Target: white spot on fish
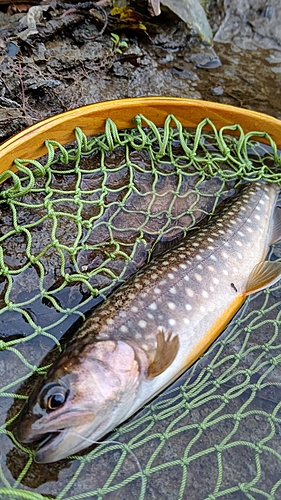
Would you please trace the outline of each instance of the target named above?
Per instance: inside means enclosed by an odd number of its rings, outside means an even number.
[[[258,211],[262,210],[261,209],[257,204],[256,209]]]
[[[208,265],[207,267],[209,271],[213,272],[215,270],[213,266],[212,265]]]
[[[161,294],[161,290],[159,288],[155,288],[154,291],[155,294]]]
[[[237,233],[239,236],[244,237],[245,235],[243,232],[239,231]]]
[[[238,246],[242,247],[242,245],[241,241],[237,240],[235,240],[235,242]]]
[[[183,321],[185,325],[189,325],[190,322],[189,319],[184,317],[183,320]]]
[[[106,321],[107,324],[112,325],[114,324],[114,320],[112,318],[108,318]]]
[[[187,303],[185,306],[185,309],[188,311],[192,310],[192,306],[191,305]]]
[[[176,309],[176,305],[172,302],[168,302],[167,304],[169,308],[169,309],[174,310]]]
[[[237,252],[236,254],[239,259],[242,259],[243,258],[240,252]]]
[[[246,227],[246,229],[249,233],[253,233],[253,232],[252,228],[248,227]]]
[[[222,256],[227,259],[229,256],[229,254],[227,252],[223,251],[222,252]]]
[[[176,323],[176,321],[172,318],[171,317],[168,321],[168,322],[170,326],[174,326]]]
[[[170,279],[174,279],[174,274],[170,273],[168,273],[168,278]]]
[[[138,332],[136,333],[134,334],[136,335],[134,335],[136,339],[141,339],[142,338],[142,334]]]
[[[218,285],[219,284],[219,280],[217,278],[213,278],[213,280],[214,284]]]
[[[149,308],[149,309],[153,310],[157,310],[157,304],[154,302],[153,302],[148,306]]]
[[[203,268],[203,267],[200,263],[197,267],[197,269],[202,270]]]
[[[200,307],[200,311],[204,313],[206,311],[205,307],[201,305]]]
[[[260,220],[261,217],[259,216],[261,215],[255,214],[254,217],[256,220]]]
[[[152,279],[157,279],[158,275],[157,273],[153,273],[151,276]]]
[[[193,297],[194,295],[194,293],[192,289],[190,288],[185,288],[186,293],[189,297]]]
[[[136,306],[132,306],[131,309],[131,311],[135,313],[138,312],[138,308]]]
[[[154,317],[151,313],[147,313],[147,317],[150,319],[154,319]]]
[[[259,203],[262,205],[264,205],[265,204],[263,200],[261,199]]]
[[[209,287],[209,288],[211,292],[214,292],[214,288],[211,284]]]
[[[120,328],[120,331],[123,333],[127,333],[128,332],[128,328],[124,325],[123,324]]]
[[[148,323],[144,320],[140,320],[138,323],[138,326],[143,329],[146,328],[147,324]]]
[[[207,293],[204,289],[204,291],[202,291],[202,295],[204,298],[208,298],[209,296],[208,291]]]
[[[210,237],[209,238],[208,236],[207,241],[211,242],[214,242],[214,239]]]
[[[210,245],[206,248],[209,250],[214,250],[214,246]]]
[[[199,246],[199,243],[198,242],[194,242],[193,241],[192,246],[197,247]]]
[[[184,278],[185,281],[189,281],[190,280],[189,276],[185,275]]]
[[[202,260],[202,257],[201,256],[197,254],[195,258],[198,260]]]
[[[195,277],[197,281],[201,282],[202,280],[202,276],[200,274],[196,273],[194,273],[194,277]]]
[[[186,264],[182,263],[178,266],[181,268],[185,270],[186,268],[187,270],[187,268]]]
[[[177,291],[175,287],[173,287],[169,290],[171,294],[177,294]]]
[[[210,258],[212,260],[215,262],[217,261],[217,257],[216,259],[215,255],[211,255]]]
[[[119,311],[119,316],[125,318],[126,316],[126,312],[125,311],[121,311],[120,313]]]
[[[229,273],[228,272],[225,268],[223,271],[223,274],[226,276],[228,276]]]

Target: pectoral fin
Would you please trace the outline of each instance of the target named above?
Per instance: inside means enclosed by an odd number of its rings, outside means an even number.
[[[148,378],[152,378],[156,377],[165,371],[171,364],[174,360],[178,351],[179,347],[179,340],[177,335],[171,339],[172,333],[173,332],[169,332],[166,339],[163,330],[160,330],[156,337],[157,341],[157,345],[154,359],[149,366],[148,371]]]
[[[275,261],[263,261],[256,265],[253,269],[248,279],[245,292],[244,293],[245,295],[249,295],[253,293],[266,288],[272,285],[278,281],[281,277],[281,262]]]

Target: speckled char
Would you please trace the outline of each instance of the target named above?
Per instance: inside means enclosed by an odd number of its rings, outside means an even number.
[[[206,227],[189,235],[178,247],[165,254],[139,272],[136,276],[114,293],[95,311],[74,337],[74,342],[79,337],[80,348],[96,339],[125,339],[132,340],[148,353],[149,357],[153,359],[156,346],[156,335],[159,330],[179,336],[180,344],[180,351],[184,351],[187,358],[205,333],[210,331],[238,297],[241,305],[244,299],[243,295],[249,275],[256,264],[265,258],[270,242],[270,228],[278,189],[274,186],[261,183],[256,183],[245,187],[242,193],[234,201],[231,207],[227,206],[218,216],[213,217],[210,224]],[[210,343],[208,339],[206,346]]]
[[[87,447],[90,439],[95,442],[125,420],[168,385],[199,357],[219,334],[242,304],[247,294],[270,285],[279,279],[281,274],[281,263],[264,261],[269,244],[281,235],[281,209],[274,210],[278,191],[274,186],[258,183],[248,187],[221,214],[213,218],[208,227],[199,230],[186,239],[176,248],[146,267],[95,310],[48,372],[40,388],[34,389],[22,414],[17,433],[19,441],[27,443],[41,440],[34,459],[40,463],[53,462]]]

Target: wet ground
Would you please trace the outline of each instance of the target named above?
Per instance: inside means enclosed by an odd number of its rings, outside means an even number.
[[[191,498],[195,500],[221,498],[225,500],[280,498],[280,462],[281,452],[280,429],[280,337],[278,333],[281,288],[276,286],[270,294],[263,292],[250,301],[212,349],[176,386],[158,399],[117,433],[118,441],[127,443],[137,458],[118,444],[98,446],[89,458],[61,462],[50,466],[28,465],[28,455],[14,446],[8,436],[2,436],[0,486],[26,489],[59,499],[97,498],[116,499],[168,499]],[[97,32],[100,26],[85,16],[76,24],[75,15],[53,32],[52,39],[45,32],[50,29],[50,15],[41,20],[39,35],[25,42],[15,36],[22,13],[12,17],[2,12],[0,26],[4,41],[1,59],[0,135],[2,139],[45,117],[77,106],[109,99],[147,95],[156,95],[201,98],[253,109],[281,118],[281,42],[279,30],[281,11],[278,1],[227,1],[210,2],[210,20],[215,36],[214,48],[207,47],[191,34],[182,22],[166,13],[153,21],[154,27],[150,29],[151,40],[141,34],[119,32],[121,38],[127,41],[128,49],[116,53],[108,31],[97,40],[84,40]],[[34,367],[53,345],[54,340],[35,341],[24,372],[11,352],[1,354],[0,373],[6,384],[4,392],[9,393],[11,381],[32,373]],[[26,276],[24,282],[24,300],[33,293],[34,276]],[[11,397],[1,397],[1,413],[10,415]],[[40,312],[43,328],[49,320],[50,308],[48,302]],[[14,312],[10,317],[11,331],[19,323]],[[280,245],[274,249],[274,258],[281,256]],[[81,257],[81,266],[88,265],[88,255]],[[21,317],[23,334],[29,333],[25,322]],[[30,354],[23,344],[22,352],[23,358]],[[61,16],[65,10],[61,5],[56,12]]]

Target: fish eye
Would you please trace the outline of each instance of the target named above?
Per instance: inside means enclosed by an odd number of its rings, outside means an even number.
[[[67,398],[69,392],[65,386],[54,384],[48,384],[44,389],[41,395],[41,404],[45,409],[50,411],[55,410],[64,405]]]

